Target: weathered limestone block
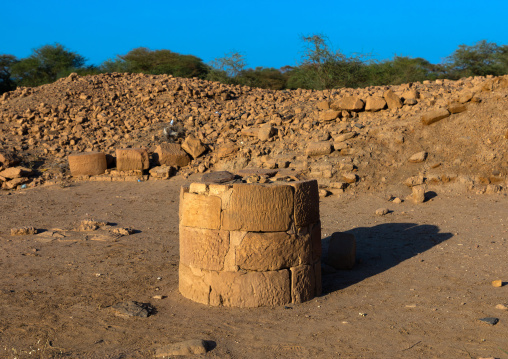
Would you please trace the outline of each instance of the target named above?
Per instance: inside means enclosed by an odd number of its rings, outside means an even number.
[[[181,210],[181,223],[183,226],[209,229],[219,229],[221,225],[221,199],[216,196],[210,196],[199,194],[187,193],[183,193],[183,198]]]
[[[313,142],[309,143],[307,147],[305,152],[307,156],[316,156],[327,155],[331,153],[332,151],[332,144],[328,141],[321,141],[317,142]]]
[[[192,156],[194,158],[196,158],[200,156],[206,151],[206,147],[204,146],[200,140],[192,135],[189,135],[182,144],[182,149]]]
[[[149,159],[147,150],[143,148],[128,148],[124,149],[116,149],[116,156],[117,170],[120,171],[140,170],[141,171],[145,170],[149,168]]]
[[[222,218],[222,229],[227,230],[241,230],[258,232],[277,231],[287,231],[292,223],[294,196],[292,187],[287,185],[274,185],[268,186],[244,184],[234,184],[232,189],[231,198],[227,207],[223,207]]]
[[[243,239],[242,243],[236,250],[236,265],[241,269],[253,271],[269,271],[282,269],[300,265],[311,263],[310,252],[310,235],[306,234],[304,235],[288,234],[285,232],[273,232],[259,233],[249,232]]]
[[[315,179],[310,181],[304,181],[292,182],[288,183],[294,188],[294,219],[296,227],[303,227],[319,221],[319,192],[318,183]]]
[[[403,106],[401,99],[391,90],[388,90],[384,92],[383,97],[385,100],[387,104],[389,109],[402,108]]]
[[[332,121],[338,118],[341,112],[340,111],[330,110],[326,110],[324,111],[319,113],[319,120],[325,122]]]
[[[205,273],[199,269],[194,269],[180,262],[179,267],[179,291],[183,296],[196,302],[208,305],[210,301],[210,285],[204,282],[205,277]]]
[[[433,110],[426,113],[421,116],[421,121],[423,125],[430,125],[443,119],[450,116],[450,112],[446,109],[442,108],[442,109]]]
[[[106,155],[100,152],[87,152],[67,156],[72,177],[73,176],[89,176],[104,174],[107,168],[107,164]]]
[[[364,109],[365,105],[364,101],[357,96],[348,96],[340,99],[336,101],[332,104],[332,109],[343,110],[354,111],[356,112],[361,111]]]
[[[316,287],[315,282],[316,278],[314,272],[314,266],[310,265],[301,265],[291,268],[291,287],[292,303],[301,303],[307,301],[311,299],[315,296],[316,291]]]
[[[205,229],[180,226],[180,262],[191,267],[209,270],[215,270],[219,271],[224,269],[224,261],[229,248],[229,232],[227,231]]]
[[[266,306],[276,306],[286,304],[291,302],[291,292],[290,275],[289,270],[261,272],[246,272],[242,271],[236,272],[207,272],[205,276],[205,282],[210,284],[210,299],[209,304],[215,306],[253,307]]]
[[[174,166],[183,167],[187,166],[190,162],[190,158],[185,151],[183,151],[180,145],[175,143],[163,143],[156,147],[155,154],[156,162],[160,165]]]
[[[372,112],[379,111],[385,108],[387,104],[384,98],[377,96],[370,96],[366,98],[365,111],[370,111]]]

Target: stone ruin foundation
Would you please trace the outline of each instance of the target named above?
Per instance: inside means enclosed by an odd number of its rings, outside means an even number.
[[[274,306],[307,301],[321,293],[321,227],[319,213],[319,198],[317,180],[292,182],[279,182],[267,184],[251,183],[218,184],[193,183],[188,187],[182,187],[180,198],[180,245],[179,290],[183,296],[197,302],[214,306],[249,307]]]

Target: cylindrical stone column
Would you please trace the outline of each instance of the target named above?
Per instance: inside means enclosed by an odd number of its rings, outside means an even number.
[[[215,306],[250,307],[279,305],[304,302],[321,293],[321,227],[319,217],[319,198],[317,181],[313,180],[295,182],[264,184],[253,183],[221,184],[192,183],[189,187],[182,187],[180,199],[180,248],[179,289],[183,296],[197,302]]]

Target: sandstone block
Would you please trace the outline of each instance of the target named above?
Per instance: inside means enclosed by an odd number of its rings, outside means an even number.
[[[412,186],[412,194],[407,197],[407,200],[409,200],[416,204],[423,203],[425,200],[425,186],[422,185]]]
[[[318,141],[320,142],[315,142],[309,143],[306,149],[306,155],[309,156],[316,156],[327,155],[331,153],[332,151],[332,146],[330,142],[326,141]]]
[[[357,96],[348,96],[340,99],[336,101],[332,104],[332,108],[339,110],[355,111],[356,112],[361,111],[364,109],[365,105],[364,101]]]
[[[325,100],[326,101],[321,101],[316,104],[316,107],[320,110],[328,110],[330,107],[330,102]]]
[[[259,140],[263,141],[267,141],[269,139],[277,133],[277,131],[274,127],[269,124],[265,125],[264,125],[259,129],[258,134],[258,136]]]
[[[73,176],[89,176],[104,174],[107,168],[106,154],[99,152],[87,152],[67,156],[72,177]]]
[[[219,271],[224,269],[224,261],[229,248],[229,232],[227,231],[205,229],[180,226],[180,262],[190,267],[208,270],[215,270]]]
[[[294,188],[294,219],[296,227],[302,227],[319,222],[319,192],[318,183],[315,179],[310,181],[302,181],[292,182],[288,183]]]
[[[339,116],[341,112],[339,111],[331,110],[327,110],[319,113],[319,120],[325,122],[336,120]]]
[[[356,259],[356,242],[355,237],[353,234],[341,232],[336,232],[331,235],[326,263],[335,268],[336,269],[350,269],[354,266]]]
[[[209,229],[220,229],[221,221],[221,199],[216,196],[211,196],[189,193],[183,193],[183,200],[181,208],[181,223],[183,226]]]
[[[352,131],[353,132],[349,132],[337,135],[338,136],[334,137],[334,143],[338,143],[346,141],[356,136],[357,134],[356,132]]]
[[[270,306],[276,306],[286,304],[291,302],[291,294],[290,275],[288,270],[279,270],[281,271],[257,272],[207,272],[205,280],[209,283],[211,288],[210,295],[210,305],[219,306],[249,307]]]
[[[160,165],[172,166],[185,167],[190,163],[190,159],[186,152],[182,150],[181,145],[174,143],[161,143],[156,149],[154,155],[156,163]]]
[[[423,125],[430,125],[443,119],[449,116],[450,116],[450,112],[446,109],[438,109],[426,113],[421,116],[421,121]]]
[[[385,108],[387,104],[384,98],[376,96],[368,96],[366,100],[365,107],[365,111],[369,111],[374,112],[379,111]]]
[[[385,100],[389,109],[402,108],[403,105],[401,100],[392,90],[388,90],[384,92],[383,97]]]
[[[236,265],[241,269],[252,271],[272,271],[310,263],[310,235],[291,235],[284,232],[272,232],[258,233],[248,232],[243,239],[236,251]]]
[[[37,229],[36,229],[32,226],[26,226],[24,227],[16,228],[12,228],[11,231],[11,236],[26,235],[30,235],[37,234]]]
[[[179,267],[179,290],[182,295],[187,298],[200,303],[208,305],[210,301],[210,286],[205,281],[205,273],[198,269],[194,269],[180,262]]]
[[[314,269],[312,265],[300,265],[302,266],[292,267],[291,270],[291,287],[292,303],[301,303],[309,300],[314,297],[316,292],[315,279]]]
[[[149,168],[149,159],[147,150],[143,148],[128,148],[124,149],[116,149],[116,155],[117,171],[125,171],[136,170],[141,171],[145,170]]]
[[[0,177],[2,177],[8,179],[12,179],[24,177],[28,176],[32,174],[32,170],[28,168],[20,167],[10,167],[0,172]]]
[[[188,154],[194,158],[196,158],[203,154],[206,150],[206,148],[199,139],[198,139],[192,135],[189,135],[182,144],[182,149],[188,153]]]
[[[467,110],[467,106],[465,104],[457,103],[451,103],[448,107],[448,111],[452,114],[459,113],[463,112]]]
[[[292,187],[287,185],[274,185],[268,186],[244,184],[234,184],[232,190],[231,196],[228,207],[223,210],[222,215],[222,229],[227,230],[264,231],[287,231],[292,223],[294,196]]]
[[[221,159],[225,157],[229,156],[237,152],[240,148],[237,146],[233,144],[227,144],[223,145],[216,150],[216,154],[217,158]]]
[[[427,157],[427,152],[423,151],[422,151],[412,155],[408,160],[411,163],[420,163],[424,161]]]

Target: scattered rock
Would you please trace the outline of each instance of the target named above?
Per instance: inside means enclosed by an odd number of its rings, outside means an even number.
[[[382,110],[387,106],[385,99],[381,97],[375,96],[370,96],[366,98],[365,111],[369,111],[374,112]]]
[[[224,183],[232,181],[236,178],[234,174],[227,171],[216,171],[214,172],[206,173],[201,177],[201,181],[205,183]]]
[[[158,358],[168,358],[172,356],[198,355],[206,354],[209,349],[209,346],[207,342],[203,340],[195,339],[197,340],[190,340],[173,344],[167,345],[163,347],[157,349],[155,355]]]
[[[188,153],[188,154],[194,158],[197,158],[206,152],[206,148],[199,139],[192,135],[189,135],[182,144],[182,149]]]
[[[492,286],[497,287],[502,287],[503,285],[503,281],[501,280],[496,280],[492,281]]]
[[[92,231],[96,230],[100,227],[108,226],[108,222],[100,221],[93,219],[85,219],[80,222],[80,224],[76,230],[79,231]]]
[[[498,318],[490,317],[480,318],[479,320],[490,325],[496,325],[499,321],[499,319]]]
[[[326,141],[321,141],[323,142],[313,142],[308,145],[306,149],[306,155],[309,156],[318,156],[327,155],[331,153],[332,151],[332,146],[330,142]]]
[[[10,232],[11,232],[11,236],[28,235],[38,234],[37,233],[37,229],[36,229],[32,226],[27,226],[23,227],[17,228],[12,228]]]
[[[388,90],[384,92],[383,97],[385,100],[387,104],[389,109],[403,108],[402,107],[403,105],[401,100],[392,90]]]
[[[270,139],[271,137],[275,135],[277,131],[276,130],[272,125],[268,124],[262,126],[261,127],[258,132],[258,137],[260,141],[266,141]]]
[[[141,303],[134,301],[127,301],[125,302],[118,303],[110,307],[113,311],[115,315],[122,317],[130,317],[134,316],[141,317],[145,318],[151,315],[155,314],[155,308],[151,304],[147,303]]]
[[[188,165],[191,160],[186,152],[182,149],[180,145],[175,143],[161,143],[156,149],[154,155],[154,160],[158,165],[173,166],[183,167]]]
[[[382,216],[388,214],[390,212],[388,208],[380,208],[378,209],[377,209],[375,213],[377,214],[375,215]]]
[[[413,186],[412,189],[412,194],[407,197],[406,199],[414,203],[415,204],[420,204],[424,202],[425,200],[425,186],[421,185],[417,185],[419,186]]]
[[[427,152],[423,151],[422,151],[412,155],[408,160],[411,163],[420,163],[424,161],[427,157]]]
[[[504,304],[497,304],[495,308],[501,310],[508,310],[508,305]]]
[[[445,118],[450,116],[450,112],[446,109],[437,109],[439,110],[435,110],[428,112],[421,116],[421,120],[422,124],[427,126],[439,121]]]
[[[398,204],[402,203],[402,200],[400,198],[396,197],[397,198],[394,198],[392,202],[396,204]]]
[[[115,234],[119,234],[123,236],[127,236],[133,234],[135,230],[129,227],[128,227],[126,228],[116,228],[111,231],[111,232]]]

